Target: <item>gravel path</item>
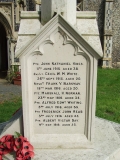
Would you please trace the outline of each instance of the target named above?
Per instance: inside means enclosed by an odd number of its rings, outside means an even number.
[[[0,102],[5,101],[7,101],[16,97],[17,96],[21,96],[21,86],[19,86],[7,83],[8,82],[4,80],[0,80]]]

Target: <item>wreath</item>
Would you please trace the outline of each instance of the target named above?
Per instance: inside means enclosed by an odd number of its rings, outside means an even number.
[[[17,132],[15,132],[15,135],[7,135],[3,136],[0,140],[0,160],[3,160],[2,157],[3,156],[6,154],[10,153],[14,151],[16,152],[16,159],[14,160],[32,160],[30,159],[34,157],[33,147],[27,139]]]

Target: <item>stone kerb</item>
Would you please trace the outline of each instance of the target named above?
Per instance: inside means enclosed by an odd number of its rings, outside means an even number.
[[[36,37],[25,47],[18,53],[18,57],[20,57],[21,64],[22,80],[22,87],[23,95],[22,93],[23,105],[24,131],[25,135],[31,142],[36,148],[91,148],[94,134],[95,103],[96,97],[96,84],[97,64],[97,60],[101,55],[94,50],[60,15],[56,15],[48,24],[44,26]]]

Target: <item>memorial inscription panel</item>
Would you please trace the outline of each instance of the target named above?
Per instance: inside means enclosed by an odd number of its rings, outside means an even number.
[[[84,134],[85,121],[86,101],[86,72],[87,64],[86,60],[84,56],[80,55],[75,56],[72,54],[68,60],[67,56],[59,55],[57,61],[51,59],[53,58],[46,59],[45,55],[34,55],[31,60],[32,72],[31,71],[32,82],[33,114],[33,119],[34,133],[37,134]],[[61,56],[63,57],[61,61]]]

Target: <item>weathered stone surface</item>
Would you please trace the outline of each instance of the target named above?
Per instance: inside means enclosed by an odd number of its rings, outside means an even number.
[[[19,32],[19,36],[20,34],[24,35],[22,34],[26,35],[30,34],[28,35],[35,34],[40,30],[40,24],[39,20],[33,19],[35,20],[31,19],[23,19],[22,18],[20,27]]]
[[[39,12],[35,11],[34,12],[32,11],[33,12],[29,11],[30,12],[26,11],[22,11],[21,14],[21,20],[20,27],[18,35],[17,43],[15,53],[28,43],[29,41],[35,37],[36,33],[40,30],[41,26],[40,20],[40,16]]]
[[[99,36],[92,36],[88,35],[90,36],[85,35],[87,36],[83,35],[84,39],[93,47],[97,50],[96,51],[100,50],[98,51],[102,53],[102,50],[100,42]]]
[[[101,46],[99,33],[96,19],[96,12],[92,11],[91,12],[89,11],[85,12],[87,11],[81,11],[81,13],[80,11],[78,15],[77,13],[77,22],[76,26],[79,32],[85,39],[90,45],[96,49],[96,51],[99,51],[102,55],[102,48]]]
[[[22,48],[23,47],[35,37],[35,35],[26,35],[22,36],[24,35],[19,35],[18,37],[16,49],[16,52]]]
[[[99,35],[97,24],[96,19],[86,19],[84,15],[84,18],[80,19],[77,19],[77,28],[80,32],[80,34],[96,35],[94,34]]]
[[[103,119],[100,119],[96,118],[95,133],[95,139],[96,137],[97,141],[95,141],[95,148],[96,150],[100,150],[103,153],[107,155],[111,155],[111,153],[115,152],[119,147],[120,149],[120,137],[118,136],[119,130],[117,133],[110,122]],[[120,126],[120,124],[115,124],[118,126]],[[104,147],[105,146],[107,147]]]

